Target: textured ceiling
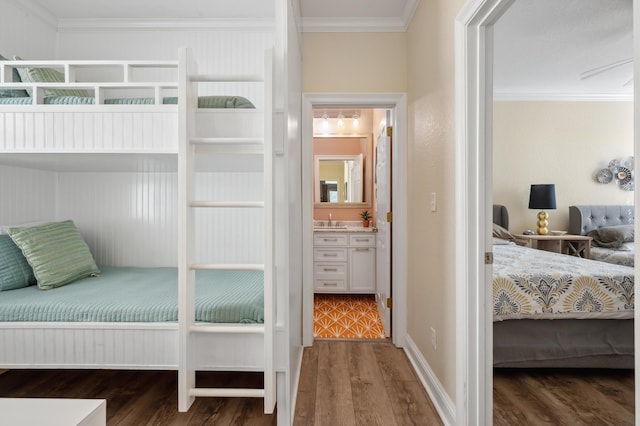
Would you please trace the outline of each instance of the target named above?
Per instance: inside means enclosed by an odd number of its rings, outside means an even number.
[[[495,42],[494,82],[496,98],[585,98],[630,98],[633,91],[633,66],[630,60],[633,56],[632,0],[516,0],[496,24],[494,32]],[[582,74],[591,70],[595,71],[593,76],[587,78]],[[603,67],[601,73],[596,71]]]

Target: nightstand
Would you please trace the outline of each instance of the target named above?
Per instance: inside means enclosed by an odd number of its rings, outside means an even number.
[[[516,235],[517,240],[522,241],[522,245],[529,247],[558,253],[586,258],[590,258],[590,250],[592,237],[566,234],[564,235]]]

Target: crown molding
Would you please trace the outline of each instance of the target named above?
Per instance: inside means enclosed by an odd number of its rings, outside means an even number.
[[[103,31],[107,30],[130,31],[185,30],[215,30],[219,29],[230,30],[274,30],[274,19],[201,19],[196,19],[59,19],[58,26],[59,31],[71,32],[72,31]]]
[[[571,93],[547,93],[533,92],[529,93],[525,92],[504,93],[496,92],[493,96],[493,101],[522,101],[541,102],[545,101],[560,102],[624,102],[633,101],[633,94],[622,94],[600,93],[587,94]]]
[[[385,18],[302,18],[302,28],[303,32],[406,32],[405,23],[399,17]]]
[[[328,17],[318,18],[303,18],[302,32],[406,32],[418,6],[420,0],[407,0],[400,17],[374,18],[357,17],[347,18]]]

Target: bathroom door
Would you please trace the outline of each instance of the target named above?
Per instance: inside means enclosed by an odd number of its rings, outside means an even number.
[[[384,127],[377,138],[376,154],[375,177],[376,205],[376,287],[377,305],[383,324],[386,336],[390,337],[391,331],[391,220],[391,167],[391,127]],[[389,123],[390,115],[388,111],[386,123]]]

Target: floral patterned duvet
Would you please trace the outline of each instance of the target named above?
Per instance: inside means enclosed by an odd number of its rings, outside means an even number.
[[[494,245],[493,283],[493,320],[522,319],[611,318],[622,319],[633,318],[634,302],[634,271],[632,267],[601,262],[509,244],[510,245]]]

